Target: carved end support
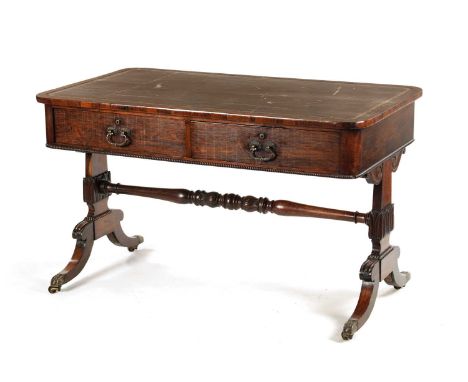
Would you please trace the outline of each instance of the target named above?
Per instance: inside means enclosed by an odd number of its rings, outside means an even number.
[[[389,203],[385,208],[378,210],[373,210],[366,214],[365,221],[369,228],[368,235],[372,241],[373,249],[371,254],[362,265],[360,271],[360,279],[364,281],[373,281],[380,280],[381,276],[381,262],[384,257],[393,250],[393,247],[382,248],[381,244],[381,240],[393,230],[394,226],[394,205]]]
[[[385,235],[389,234],[394,228],[394,204],[389,204],[382,209],[378,210],[373,210],[366,214],[365,219],[365,224],[367,224],[369,228],[368,235],[370,239],[374,241],[378,241],[382,239]]]
[[[396,172],[399,166],[402,155],[406,152],[406,148],[404,148],[393,156],[391,158],[392,164],[392,168],[393,172]]]
[[[106,171],[96,176],[88,176],[83,179],[83,200],[89,205],[91,205],[110,196],[110,193],[105,190],[100,188],[99,185],[103,182],[111,182],[111,175],[110,171]]]
[[[383,163],[382,163],[377,166],[378,167],[373,168],[370,172],[365,175],[366,181],[371,184],[376,185],[380,184],[382,180],[383,174]]]
[[[376,185],[380,184],[382,180],[383,174],[383,167],[384,161],[369,171],[369,173],[365,174],[366,181],[371,184]],[[405,152],[407,148],[403,148],[388,159],[392,162],[392,172],[396,172],[399,166],[400,161],[402,156]]]

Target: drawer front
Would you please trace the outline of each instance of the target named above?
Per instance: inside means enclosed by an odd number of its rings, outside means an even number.
[[[335,174],[339,172],[340,159],[340,133],[336,131],[315,131],[296,128],[284,128],[240,125],[223,123],[192,122],[191,134],[191,148],[192,158],[200,160],[207,160],[245,164],[255,167],[271,169],[288,170],[308,173],[329,174]]]
[[[149,156],[158,155],[181,159],[185,153],[185,125],[183,121],[152,116],[143,116],[91,111],[75,109],[60,109],[54,109],[55,143],[59,145],[64,145],[84,150],[92,150],[109,152],[121,154]]]

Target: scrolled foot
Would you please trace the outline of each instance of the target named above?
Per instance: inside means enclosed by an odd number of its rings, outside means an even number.
[[[350,340],[352,339],[354,334],[358,329],[358,321],[354,319],[349,319],[345,324],[342,331],[341,335],[344,341],[345,340]]]
[[[387,257],[392,260],[389,265],[383,269],[387,269],[387,272],[381,276],[388,285],[392,285],[396,289],[400,289],[405,286],[410,279],[411,276],[409,272],[399,272],[398,259],[400,255],[400,251],[398,247],[393,247],[394,253],[393,257]],[[388,274],[388,269],[391,271]]]
[[[64,269],[59,273],[52,277],[48,291],[53,294],[54,294],[60,291],[63,284],[67,283],[78,275],[84,267],[90,256],[93,246],[94,239],[93,234],[93,221],[85,219],[76,226],[72,235],[76,240],[76,245],[71,259]]]
[[[352,339],[354,334],[362,327],[369,317],[373,309],[378,292],[379,282],[375,281],[368,282],[367,280],[362,282],[361,292],[355,309],[353,313],[349,319],[345,324],[343,328],[342,337],[344,340],[348,340]]]
[[[127,236],[124,232],[121,226],[120,222],[123,218],[123,212],[120,210],[111,210],[111,213],[107,216],[105,221],[103,218],[103,225],[101,222],[97,222],[97,228],[98,236],[107,235],[108,239],[114,244],[118,246],[126,247],[132,252],[137,249],[139,245],[144,241],[143,237],[138,235],[132,236]]]
[[[384,281],[389,285],[392,285],[396,290],[403,288],[411,278],[411,274],[409,272],[405,272],[405,271],[400,272],[396,265],[396,269],[386,277],[385,277]]]
[[[144,241],[144,240],[143,236],[137,235],[136,235],[132,237],[138,241],[138,243],[137,244],[133,246],[129,246],[128,249],[131,252],[136,251],[134,250],[138,249],[139,244],[143,243]]]

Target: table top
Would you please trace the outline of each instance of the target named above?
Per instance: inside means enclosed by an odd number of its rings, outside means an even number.
[[[372,125],[398,110],[410,104],[422,95],[422,90],[416,87],[393,85],[267,77],[140,68],[128,68],[53,90],[37,94],[37,101],[54,106],[77,107],[104,110],[120,110],[195,118],[211,116],[233,122],[258,121],[269,121],[276,124],[297,125],[330,128],[364,128]]]

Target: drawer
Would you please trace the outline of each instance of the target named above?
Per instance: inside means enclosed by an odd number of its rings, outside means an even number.
[[[268,127],[222,123],[192,122],[191,135],[191,150],[192,158],[200,160],[246,164],[252,167],[295,171],[308,173],[331,174],[338,173],[340,164],[340,133],[336,131],[321,131],[296,128]]]
[[[185,126],[184,121],[153,116],[123,114],[64,108],[55,108],[53,111],[55,143],[57,144],[84,150],[108,152],[122,154],[148,156],[159,155],[174,158],[182,158],[185,153]]]

